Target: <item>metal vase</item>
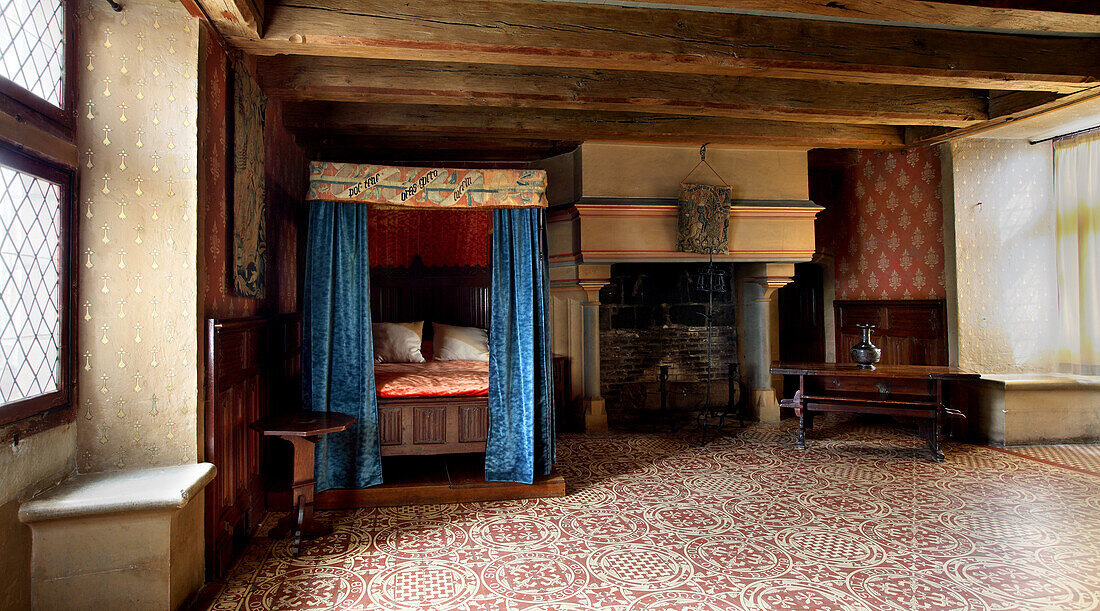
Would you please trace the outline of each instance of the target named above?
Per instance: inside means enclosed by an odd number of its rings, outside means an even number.
[[[876,325],[868,324],[857,324],[861,331],[861,340],[850,349],[850,355],[859,368],[866,369],[875,369],[874,364],[880,361],[882,351],[871,342],[871,334]]]

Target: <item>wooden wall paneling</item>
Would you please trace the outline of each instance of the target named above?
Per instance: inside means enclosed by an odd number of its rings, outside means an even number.
[[[248,426],[265,413],[268,396],[266,390],[267,374],[261,366],[261,343],[267,320],[261,317],[231,320],[207,319],[207,341],[205,427],[206,459],[217,467],[218,473],[214,483],[214,493],[206,495],[207,560],[210,573],[215,578],[223,575],[235,555],[239,552],[251,529],[261,517],[264,508],[262,491],[260,453],[260,434]]]
[[[234,558],[242,549],[265,512],[264,488],[271,485],[263,479],[289,473],[290,449],[280,447],[276,440],[264,440],[261,434],[249,426],[266,414],[300,410],[300,317],[297,313],[272,317],[253,317],[233,319],[208,319],[206,323],[206,381],[205,428],[206,459],[217,467],[219,473],[206,494],[206,541],[208,573],[213,579],[223,576]]]
[[[837,363],[851,363],[850,348],[860,341],[860,331],[856,324],[876,324],[871,341],[883,350],[881,363],[903,365],[948,365],[947,345],[946,309],[944,300],[839,300],[834,302],[835,315],[837,323]]]

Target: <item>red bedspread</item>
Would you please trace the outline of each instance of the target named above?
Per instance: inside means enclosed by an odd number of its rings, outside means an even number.
[[[474,361],[429,361],[424,363],[387,363],[375,364],[375,379],[377,396],[385,398],[428,396],[484,396],[488,394],[488,362]]]

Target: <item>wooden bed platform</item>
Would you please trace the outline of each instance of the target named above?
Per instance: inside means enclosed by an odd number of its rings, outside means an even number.
[[[565,479],[556,472],[536,478],[532,485],[501,482],[488,482],[484,480],[483,455],[466,455],[383,458],[384,484],[370,488],[350,490],[330,490],[318,493],[315,499],[315,509],[322,510],[372,507],[475,502],[557,497],[564,496],[566,492]],[[291,498],[289,490],[268,493],[268,509],[275,511],[289,511]]]

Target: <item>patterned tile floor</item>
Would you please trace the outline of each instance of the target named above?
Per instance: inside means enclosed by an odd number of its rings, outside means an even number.
[[[1003,451],[1089,473],[1100,476],[1100,444],[1064,444],[1062,445],[1023,446],[1010,446],[1003,448],[998,448]]]
[[[922,442],[895,427],[862,420],[825,419],[817,424],[805,452],[792,447],[792,423],[753,426],[700,448],[686,438],[635,434],[566,437],[560,442],[559,463],[571,491],[566,498],[323,512],[319,517],[335,526],[335,534],[306,547],[299,558],[291,557],[287,540],[254,539],[211,608],[216,609],[492,609],[716,610],[721,609],[927,609],[1094,609],[1100,607],[1100,476],[987,447],[946,443],[947,463],[929,462]]]

